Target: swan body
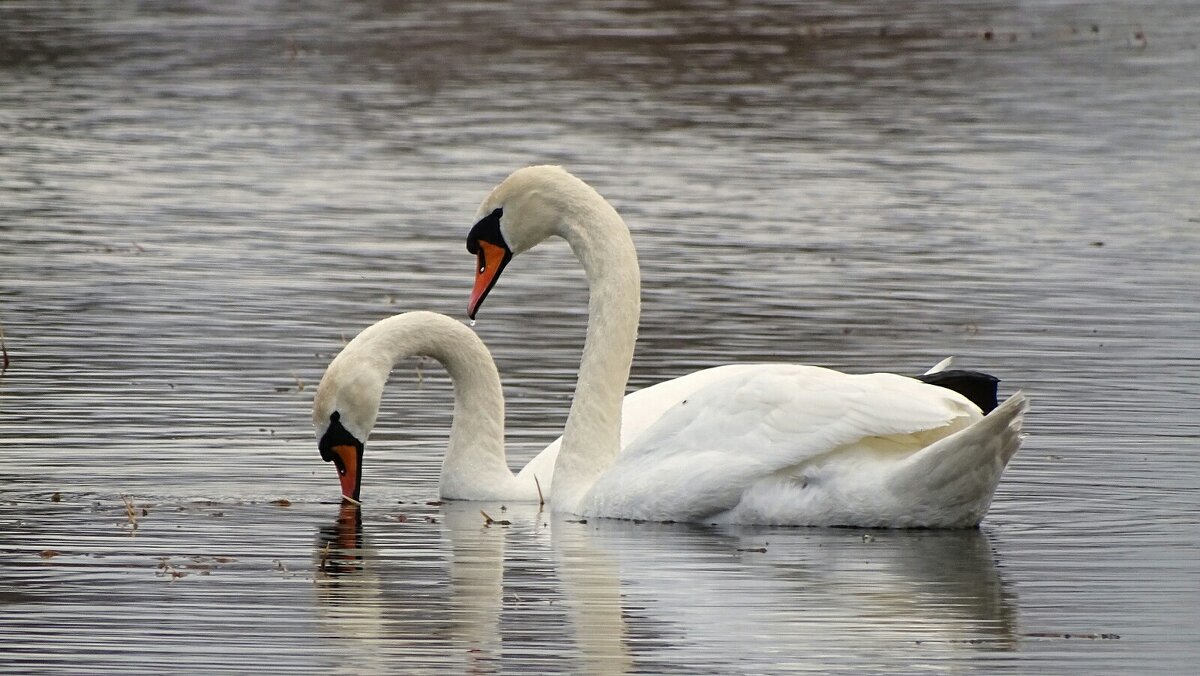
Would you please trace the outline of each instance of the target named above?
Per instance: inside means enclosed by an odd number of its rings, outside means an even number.
[[[850,375],[822,368],[787,364],[732,365],[708,369],[629,395],[622,411],[622,396],[631,365],[640,309],[640,276],[630,232],[613,207],[590,187],[561,168],[541,166],[517,170],[482,202],[467,247],[479,260],[468,312],[473,318],[507,264],[516,255],[555,235],[566,240],[584,267],[589,283],[589,320],[574,399],[555,464],[552,509],[588,516],[671,521],[888,527],[972,527],[983,518],[1007,462],[1017,450],[1027,400],[1020,392],[988,414],[956,390],[893,374]],[[625,426],[622,416],[636,416],[636,424]],[[930,370],[941,373],[947,361]]]

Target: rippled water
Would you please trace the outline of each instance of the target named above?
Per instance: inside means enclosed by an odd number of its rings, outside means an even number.
[[[1200,88],[1196,87],[1200,15],[1180,0],[1144,6],[1113,2],[801,3],[543,3],[523,8],[474,3],[0,3],[0,317],[9,364],[0,381],[0,671],[162,671],[188,664],[219,670],[466,672],[1185,672],[1194,668],[1200,631],[1200,351]],[[779,359],[860,371],[919,372],[950,353],[1033,395],[1026,445],[1012,463],[980,532],[895,532],[848,529],[725,529],[560,519],[521,505],[433,504],[451,394],[441,368],[415,360],[397,369],[368,455],[361,522],[339,510],[333,470],[319,460],[308,417],[313,385],[344,339],[388,313],[427,308],[463,318],[473,262],[462,244],[478,201],[513,168],[533,162],[563,163],[610,198],[632,226],[643,266],[644,312],[632,387],[729,361]],[[585,322],[584,277],[562,243],[529,253],[510,266],[477,325],[505,377],[511,462],[517,467],[556,435],[564,422]],[[485,526],[479,509],[511,524]]]

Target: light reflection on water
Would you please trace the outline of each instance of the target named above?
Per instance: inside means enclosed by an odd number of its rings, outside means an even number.
[[[1182,671],[1194,664],[1200,515],[1196,505],[1200,247],[1194,73],[1198,19],[1188,5],[972,3],[699,7],[638,3],[524,9],[451,2],[426,9],[356,3],[316,9],[266,2],[217,8],[0,5],[0,318],[12,365],[0,378],[0,670],[168,670],[185,657],[221,669],[700,673],[875,670]],[[783,359],[858,371],[920,372],[949,353],[1034,395],[1028,441],[1003,480],[981,533],[898,533],[808,529],[728,530],[634,523],[572,524],[508,504],[505,527],[482,528],[477,506],[432,505],[451,401],[444,371],[416,360],[398,367],[367,457],[361,534],[338,515],[332,470],[319,461],[308,423],[311,390],[343,339],[388,313],[427,308],[463,318],[472,262],[462,243],[478,200],[515,166],[560,161],[608,195],[632,226],[643,268],[643,315],[633,387],[729,361]],[[561,243],[532,251],[510,266],[476,328],[494,352],[506,385],[511,464],[523,463],[562,430],[583,335],[586,288]],[[147,509],[134,532],[119,494]]]

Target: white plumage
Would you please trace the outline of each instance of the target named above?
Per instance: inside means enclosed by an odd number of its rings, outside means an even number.
[[[636,339],[640,286],[636,255],[625,222],[597,192],[559,167],[529,167],[513,173],[484,200],[468,246],[481,252],[472,315],[509,259],[553,235],[565,238],[587,272],[590,291],[588,328],[575,396],[563,438],[542,453],[557,452],[552,508],[587,516],[670,521],[897,527],[967,527],[977,525],[987,510],[1006,463],[1020,446],[1020,423],[1028,401],[1019,393],[985,417],[973,402],[951,390],[893,374],[850,375],[822,368],[787,364],[732,365],[708,369],[631,394],[621,402]],[[490,217],[498,227],[489,235],[483,226]],[[945,369],[947,360],[930,371]]]

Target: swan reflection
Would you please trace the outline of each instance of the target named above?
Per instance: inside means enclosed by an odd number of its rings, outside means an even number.
[[[915,531],[836,529],[710,529],[662,524],[641,524],[603,520],[592,523],[589,535],[593,549],[620,553],[620,575],[625,604],[640,602],[682,627],[688,644],[711,660],[720,655],[740,656],[769,644],[781,659],[806,660],[828,653],[834,643],[854,644],[861,653],[878,652],[881,658],[894,659],[895,648],[917,645],[948,652],[1015,649],[1018,635],[1015,597],[1001,579],[987,534],[981,530]]]
[[[504,529],[485,527],[477,505],[462,503],[447,506],[418,527],[422,538],[434,537],[434,542],[397,543],[395,536],[406,528],[393,517],[364,531],[360,507],[344,503],[336,520],[320,530],[316,545],[316,586],[319,616],[324,629],[339,640],[359,643],[354,653],[379,659],[427,655],[444,659],[449,652],[462,657],[464,668],[474,672],[491,672],[490,663],[499,664],[501,634],[499,628],[503,586]]]
[[[365,527],[358,507],[344,506],[335,521],[321,530],[315,546],[316,588],[322,634],[358,644],[353,651],[374,661],[355,665],[367,669],[423,659],[444,663],[449,655],[467,671],[489,673],[502,670],[543,671],[552,666],[582,673],[687,670],[688,665],[743,669],[756,661],[816,666],[836,647],[854,646],[865,655],[893,661],[897,647],[920,650],[924,659],[948,658],[965,651],[1013,649],[1017,639],[1015,600],[998,573],[988,536],[982,531],[861,531],[849,529],[730,529],[606,520],[581,521],[540,512],[535,506],[458,502],[423,508],[425,515],[368,515]],[[480,507],[497,521],[486,524]]]

